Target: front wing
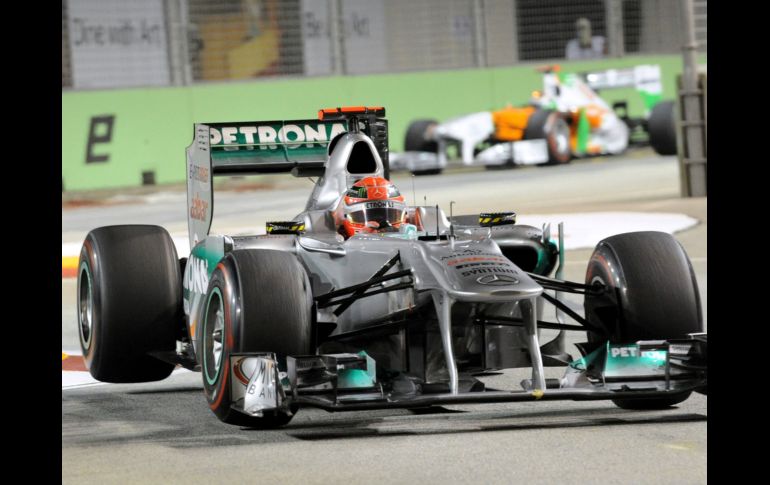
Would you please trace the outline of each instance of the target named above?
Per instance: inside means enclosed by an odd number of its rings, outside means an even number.
[[[230,365],[244,378],[231,380],[234,409],[252,416],[261,416],[264,411],[280,410],[289,413],[292,407],[315,407],[330,411],[353,411],[396,408],[415,408],[438,405],[554,400],[652,399],[678,396],[693,391],[706,394],[707,386],[706,363],[707,334],[692,334],[686,339],[659,341],[642,341],[629,345],[606,345],[568,365],[563,379],[547,379],[545,389],[533,388],[534,379],[523,380],[521,390],[507,391],[485,391],[476,386],[461,386],[457,393],[448,392],[448,386],[420,383],[405,376],[379,381],[374,360],[364,353],[284,357],[266,353],[232,355]]]

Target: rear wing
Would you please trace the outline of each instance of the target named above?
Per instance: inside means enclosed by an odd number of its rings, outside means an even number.
[[[318,119],[214,123],[195,123],[193,143],[186,149],[187,175],[188,224],[191,249],[207,236],[211,225],[213,212],[213,175],[245,175],[289,172],[296,176],[321,176],[328,157],[328,145],[337,135],[347,132],[351,121],[359,122],[362,126],[361,130],[372,138],[380,154],[387,173],[387,124],[383,107],[373,112],[371,108],[350,109],[344,108],[335,110],[320,110]]]
[[[635,67],[583,73],[579,74],[588,86],[595,91],[622,88],[633,88],[637,90],[645,103],[645,107],[649,110],[662,99],[661,68],[657,65],[640,65]]]
[[[289,172],[295,169],[312,168],[322,168],[327,158],[327,145],[337,135],[348,131],[347,120],[332,120],[328,121],[308,119],[304,120],[195,124],[195,141],[188,148],[188,159],[197,154],[210,158],[211,171],[215,175],[236,174],[240,175],[266,173]],[[208,130],[209,137],[202,136]]]

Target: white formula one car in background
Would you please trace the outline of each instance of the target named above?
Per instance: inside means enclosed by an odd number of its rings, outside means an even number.
[[[673,102],[660,102],[662,92],[659,66],[637,66],[633,68],[579,74],[561,74],[558,65],[540,69],[543,73],[543,91],[534,91],[529,105],[520,107],[509,106],[498,111],[473,113],[450,119],[442,123],[429,119],[414,120],[408,127],[404,144],[405,152],[391,155],[390,164],[391,170],[407,170],[417,175],[438,174],[448,165],[448,148],[455,146],[463,165],[482,165],[490,167],[568,163],[572,158],[593,155],[615,155],[624,152],[631,142],[649,144],[661,155],[676,154],[676,138]],[[628,102],[622,101],[610,105],[597,94],[598,89],[635,87],[645,102],[646,112],[644,117],[632,118],[628,116]]]

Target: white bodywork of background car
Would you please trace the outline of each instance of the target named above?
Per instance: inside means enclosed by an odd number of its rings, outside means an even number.
[[[625,69],[612,69],[587,74],[588,84],[575,74],[565,74],[561,82],[558,74],[552,71],[544,73],[542,95],[538,98],[531,100],[532,104],[543,109],[551,109],[564,114],[575,114],[582,108],[592,106],[603,111],[601,125],[590,133],[589,145],[597,145],[601,154],[619,154],[627,149],[629,141],[629,129],[625,122],[617,116],[611,107],[591,88],[602,89],[633,87],[639,91],[654,95],[662,92],[660,67],[655,65],[643,65]],[[474,155],[476,147],[495,133],[492,112],[477,112],[450,119],[434,127],[426,136],[439,144],[437,152],[413,152],[391,153],[390,164],[392,170],[406,170],[415,171],[445,168],[448,162],[446,150],[449,143],[459,143],[459,155],[464,165],[501,165],[512,160],[518,164],[538,164],[548,161],[546,140],[526,140],[497,144],[483,150]]]

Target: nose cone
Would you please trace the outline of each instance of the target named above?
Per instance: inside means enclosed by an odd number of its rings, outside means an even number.
[[[522,270],[505,257],[491,240],[476,242],[457,242],[453,251],[448,245],[430,245],[426,246],[431,256],[430,261],[439,268],[444,280],[444,286],[453,298],[461,301],[492,302],[502,302],[535,297],[542,293],[543,288],[533,280]]]
[[[516,266],[512,265],[518,271],[513,274],[505,274],[493,273],[480,276],[474,279],[475,292],[486,295],[496,300],[506,300],[528,298],[534,297],[540,295],[543,291],[542,287]]]

